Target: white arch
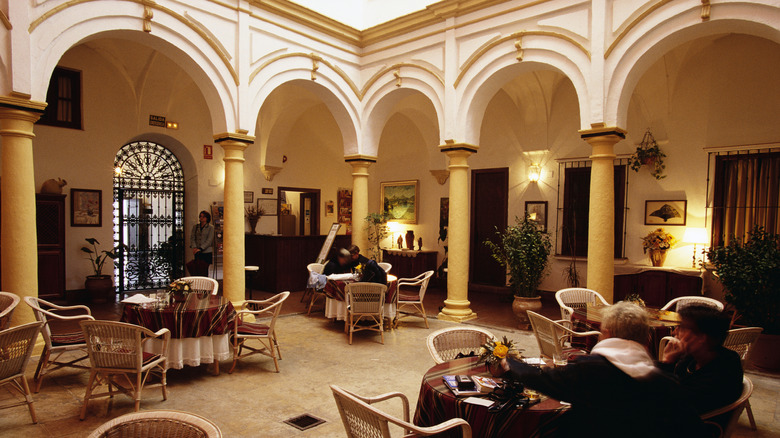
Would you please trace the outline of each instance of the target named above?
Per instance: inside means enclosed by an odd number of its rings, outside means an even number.
[[[48,85],[53,69],[68,50],[83,42],[102,37],[109,37],[130,40],[159,51],[169,57],[190,75],[201,91],[207,103],[215,132],[233,131],[238,128],[235,107],[235,82],[229,69],[216,52],[212,50],[199,34],[173,17],[167,15],[162,11],[156,10],[152,34],[140,31],[141,23],[136,4],[128,2],[119,2],[111,8],[110,16],[106,14],[105,9],[83,4],[74,5],[41,22],[31,33],[31,46],[43,48],[37,52],[33,50],[31,94],[34,100],[45,101]]]
[[[525,37],[523,43],[525,52],[521,63],[516,59],[517,53],[513,43],[509,41],[493,48],[480,58],[464,77],[459,88],[458,111],[455,120],[455,126],[447,130],[447,137],[473,144],[478,144],[483,115],[490,100],[501,87],[515,77],[526,72],[544,70],[556,71],[567,77],[574,86],[578,101],[581,127],[586,129],[589,125],[590,103],[587,81],[584,72],[588,70],[590,61],[586,55],[574,46],[562,40],[545,37]],[[543,40],[547,46],[541,47]],[[538,43],[531,46],[532,41]]]
[[[701,6],[694,4],[683,10],[666,10],[652,14],[636,26],[615,48],[607,59],[604,70],[613,74],[608,79],[605,104],[605,122],[609,125],[625,127],[631,97],[638,81],[651,65],[675,47],[698,38],[713,35],[731,33],[740,33],[764,38],[780,44],[780,8],[754,2],[740,2],[740,3],[712,5],[712,19],[703,23],[700,18]],[[717,17],[729,17],[723,19]]]

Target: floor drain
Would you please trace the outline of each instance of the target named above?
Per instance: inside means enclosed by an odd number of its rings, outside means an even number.
[[[325,423],[325,420],[315,417],[310,414],[305,414],[283,421],[285,423],[294,427],[302,431],[310,429],[315,427],[321,424]]]

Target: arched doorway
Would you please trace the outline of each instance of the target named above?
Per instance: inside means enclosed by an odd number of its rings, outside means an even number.
[[[182,276],[184,261],[184,176],[179,160],[170,150],[159,144],[148,141],[136,141],[125,145],[117,152],[114,164],[113,191],[114,195],[114,244],[123,244],[124,248],[115,266],[118,293],[123,294],[127,291],[160,288],[168,284],[171,280]]]

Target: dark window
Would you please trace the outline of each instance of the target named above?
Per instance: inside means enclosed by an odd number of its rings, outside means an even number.
[[[587,162],[563,163],[560,170],[563,176],[563,197],[559,199],[559,214],[558,241],[560,245],[558,249],[558,255],[587,257],[588,246],[589,212],[591,169],[588,161]],[[615,200],[614,204],[615,228],[614,258],[622,258],[624,254],[625,216],[627,175],[627,166],[622,164],[614,166],[614,180]],[[574,164],[568,168],[564,165]]]
[[[81,72],[60,67],[56,67],[53,72],[47,93],[47,108],[38,123],[44,125],[81,129],[82,125],[81,104]]]

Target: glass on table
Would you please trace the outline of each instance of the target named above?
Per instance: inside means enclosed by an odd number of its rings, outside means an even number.
[[[555,367],[563,367],[567,366],[568,362],[568,353],[563,352],[557,353],[559,352],[555,352],[553,355],[553,363]]]

